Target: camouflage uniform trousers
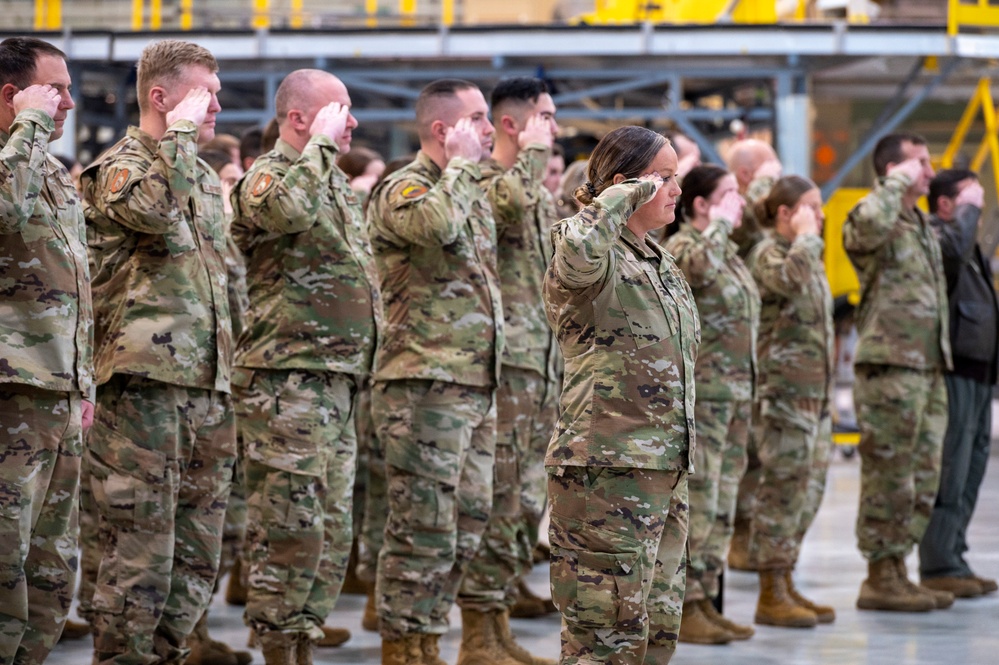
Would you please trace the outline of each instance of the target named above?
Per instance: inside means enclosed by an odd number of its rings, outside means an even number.
[[[859,449],[861,460],[861,489],[856,533],[860,551],[870,562],[889,557],[904,558],[920,541],[930,521],[940,478],[942,449],[947,423],[947,397],[943,373],[939,371],[921,371],[886,365],[857,365],[855,372],[854,398],[861,434]]]
[[[4,432],[3,455],[0,459],[0,664],[41,665],[58,640],[68,615],[75,587],[78,522],[78,487],[82,443],[81,394],[51,391],[20,384],[2,384],[0,388],[0,431]]]
[[[736,529],[743,528],[749,530],[755,509],[756,494],[759,484],[762,471],[757,449],[755,428],[751,427],[749,433],[746,449],[746,455],[747,459],[745,471],[739,483],[737,494],[736,512],[734,522]],[[752,419],[755,423],[758,419],[758,413],[754,410]]]
[[[186,656],[185,640],[209,604],[218,572],[223,523],[236,455],[234,415],[230,395],[213,390],[184,387],[132,375],[116,374],[98,389],[94,426],[88,436],[86,453],[91,488],[100,516],[100,539],[104,549],[92,603],[95,655],[94,664],[139,665],[181,662]]]
[[[78,603],[77,614],[88,623],[92,623],[92,601],[96,586],[102,554],[104,547],[101,540],[99,512],[90,485],[90,469],[85,455],[81,467],[81,476],[79,500],[80,552],[80,583],[77,595]],[[84,447],[88,435],[84,435]]]
[[[356,460],[356,441],[353,406],[356,384],[354,377],[340,372],[295,370],[255,370],[251,387],[237,389],[238,416],[246,452],[242,457],[247,492],[247,527],[245,556],[248,569],[248,580],[245,622],[260,636],[272,631],[308,634],[314,641],[323,638],[321,627],[337,601],[344,578],[351,544],[352,522],[351,506]]]
[[[477,551],[489,517],[492,495],[496,433],[496,411],[494,389],[426,380],[376,382],[373,392],[373,412],[378,438],[385,452],[389,512],[377,571],[376,598],[382,638],[393,640],[407,634],[444,634],[448,628],[447,618],[466,568]]]
[[[497,437],[492,505],[489,521],[477,554],[468,567],[459,592],[458,603],[462,608],[484,612],[509,608],[516,602],[516,580],[533,568],[533,551],[538,539],[537,527],[543,514],[547,482],[538,489],[538,475],[546,481],[544,470],[544,451],[551,436],[557,417],[556,392],[553,385],[535,371],[503,366],[496,395],[497,409]]]
[[[388,509],[385,482],[384,454],[378,442],[372,417],[372,386],[370,381],[364,381],[359,390],[355,411],[358,451],[357,477],[355,481],[354,498],[355,537],[358,544],[356,574],[360,580],[373,585],[375,581],[378,555],[382,545],[386,517]]]
[[[813,430],[805,430],[777,419],[764,417],[757,428],[757,442],[762,474],[756,496],[749,556],[761,570],[793,569],[798,559],[804,537],[817,512],[823,496],[831,449],[831,419],[826,415]]]
[[[694,473],[689,480],[689,501],[690,511],[686,600],[691,601],[716,598],[720,591],[719,578],[724,571],[725,559],[733,532],[738,489],[747,464],[746,449],[749,435],[752,406],[751,401],[698,400],[695,404],[695,421],[697,429],[697,445],[694,452]]]
[[[562,614],[561,665],[666,665],[675,651],[684,597],[688,524],[687,471],[596,467],[552,467],[548,468],[551,517],[550,536],[552,551],[551,576],[552,599]]]

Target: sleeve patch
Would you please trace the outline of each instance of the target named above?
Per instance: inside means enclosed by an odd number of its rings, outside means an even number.
[[[424,195],[429,191],[427,187],[419,185],[410,185],[402,190],[401,195],[404,199],[415,199]]]
[[[130,173],[129,169],[125,168],[118,170],[111,182],[110,187],[110,193],[115,194],[119,193],[124,188],[128,181]]]
[[[273,183],[273,177],[269,174],[263,173],[256,178],[251,189],[251,195],[258,197],[265,193],[270,188]]]

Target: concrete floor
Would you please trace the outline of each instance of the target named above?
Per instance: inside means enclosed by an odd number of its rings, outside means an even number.
[[[867,569],[855,546],[854,528],[859,486],[859,458],[846,459],[838,452],[831,466],[825,501],[806,540],[796,577],[799,588],[818,602],[834,605],[839,616],[834,624],[810,629],[785,629],[757,626],[757,635],[751,640],[717,647],[682,644],[672,662],[677,665],[720,662],[728,665],[809,664],[866,665],[999,665],[999,594],[958,602],[951,609],[923,614],[900,614],[857,611],[854,606],[858,589]],[[971,550],[967,558],[979,575],[999,578],[999,446],[993,445],[993,456],[969,535]],[[360,615],[365,601],[362,596],[343,596],[328,623],[349,628],[355,636],[340,648],[319,650],[316,663],[380,663],[379,637],[360,628]],[[559,621],[555,617],[533,620],[513,620],[514,630],[523,644],[538,655],[557,658],[559,650]],[[736,621],[751,623],[756,600],[757,580],[754,574],[731,572],[726,576],[725,613]],[[245,649],[247,630],[242,624],[241,609],[227,606],[221,597],[215,599],[209,621],[213,637]],[[48,661],[53,665],[78,665],[91,659],[89,640],[59,644]],[[460,630],[460,615],[456,608],[451,615],[453,628],[443,641],[443,657],[450,662],[456,662]],[[547,566],[536,567],[529,582],[535,590],[547,592]],[[263,663],[259,650],[253,650],[255,664]],[[909,560],[910,572],[916,568],[915,557]]]

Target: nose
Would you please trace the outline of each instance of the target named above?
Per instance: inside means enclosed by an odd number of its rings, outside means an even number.
[[[60,103],[59,108],[67,110],[75,108],[75,102],[70,92],[68,91],[63,92],[60,98]]]
[[[217,95],[213,93],[211,96],[211,100],[208,108],[208,112],[213,113],[217,113],[221,111],[221,107]]]
[[[348,115],[346,127],[352,129],[358,127],[358,122],[356,118],[351,114],[353,113],[348,113]]]
[[[493,124],[488,120],[484,120],[484,136],[491,136],[495,131]]]

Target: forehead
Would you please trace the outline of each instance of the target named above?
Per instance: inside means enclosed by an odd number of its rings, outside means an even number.
[[[918,158],[929,158],[929,153],[928,146],[924,144],[917,144],[907,141],[903,141],[901,147],[903,155],[905,159]]]
[[[36,59],[34,76],[32,82],[35,84],[68,84],[70,78],[65,60],[58,56],[43,54]]]
[[[546,93],[542,93],[533,105],[536,112],[541,114],[548,113],[554,114],[556,110],[556,107],[550,94]]]
[[[488,106],[481,91],[477,87],[459,90],[455,92],[455,96],[458,100],[461,108],[460,114],[464,116],[476,113],[488,113]]]
[[[220,88],[220,82],[217,73],[213,72],[203,65],[192,64],[183,68],[179,77],[177,83],[181,85],[185,85],[190,88],[200,86],[204,87],[211,92],[217,92]]]
[[[661,174],[675,172],[677,165],[677,158],[676,153],[672,146],[667,144],[658,152],[656,156],[645,170],[647,173],[655,171]]]

